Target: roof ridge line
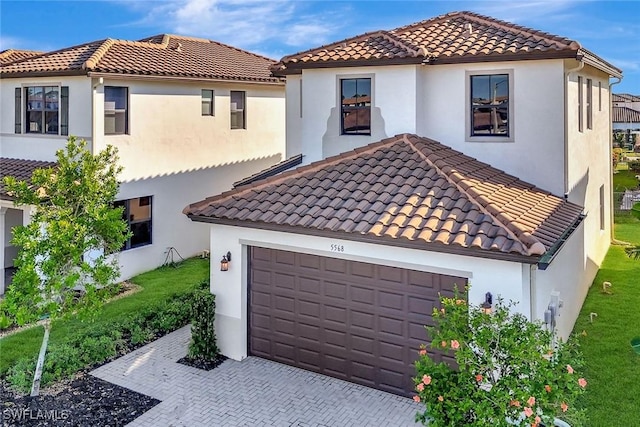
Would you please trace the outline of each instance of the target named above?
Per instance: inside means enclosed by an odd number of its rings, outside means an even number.
[[[93,69],[114,43],[114,39],[108,38],[101,43],[101,44],[82,65],[81,69],[89,70]]]
[[[402,140],[408,145],[426,162],[437,171],[437,173],[441,176],[468,198],[486,215],[492,218],[500,227],[506,231],[509,236],[521,244],[527,249],[527,255],[541,255],[546,252],[546,248],[542,242],[528,231],[516,226],[514,231],[509,225],[512,225],[512,222],[506,224],[495,215],[491,213],[485,204],[452,179],[449,174],[445,172],[425,155],[409,138],[410,135],[442,145],[439,142],[412,134],[404,133]],[[530,244],[519,237],[518,232],[522,234],[527,234],[534,242]],[[464,155],[463,153],[448,147],[449,149]],[[434,152],[441,160],[442,158]]]
[[[218,201],[227,198],[233,193],[233,195],[240,195],[253,190],[259,189],[268,185],[276,185],[296,174],[304,174],[310,172],[319,170],[334,163],[356,157],[364,153],[376,150],[381,146],[395,142],[398,140],[397,136],[386,138],[378,142],[371,144],[352,150],[349,155],[340,154],[316,161],[306,165],[300,166],[294,169],[286,171],[272,177],[268,177],[263,180],[240,186],[203,200],[186,206],[183,210],[184,213],[196,206],[205,205],[214,201]]]
[[[425,57],[428,56],[428,51],[425,47],[421,46],[415,48],[397,37],[396,35],[388,31],[378,31],[380,32],[370,35],[373,36],[379,35],[386,39],[396,46],[403,49],[413,56],[413,57],[417,57],[421,55]]]

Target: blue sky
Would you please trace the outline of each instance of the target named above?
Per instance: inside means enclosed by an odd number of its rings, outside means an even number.
[[[452,11],[469,10],[573,39],[623,70],[625,77],[619,85],[614,86],[614,92],[640,94],[640,1],[535,0],[531,1],[501,0],[451,1],[344,1],[244,0],[115,0],[85,1],[28,0],[16,1],[0,0],[0,50],[11,48],[51,50],[109,37],[133,40],[160,33],[169,33],[204,37],[220,41],[277,59],[285,55],[373,30],[390,29]]]

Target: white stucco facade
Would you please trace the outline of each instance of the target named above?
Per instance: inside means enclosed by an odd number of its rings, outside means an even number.
[[[165,261],[168,248],[174,247],[182,257],[191,257],[209,247],[208,228],[192,222],[181,213],[186,205],[231,188],[234,182],[281,161],[285,151],[285,103],[284,84],[272,84],[150,79],[116,79],[79,76],[75,77],[0,79],[0,107],[3,112],[0,121],[0,157],[55,161],[55,152],[66,145],[67,136],[14,132],[15,89],[31,86],[69,86],[69,134],[86,140],[95,154],[110,144],[116,147],[123,170],[119,178],[121,182],[118,200],[151,196],[151,244],[121,251],[117,256],[121,266],[121,279],[158,267]],[[126,87],[128,92],[127,106],[128,132],[123,135],[104,135],[104,86]],[[245,91],[245,129],[231,129],[230,91]],[[214,115],[202,115],[202,89],[214,90]],[[4,235],[11,228],[3,221],[0,225]],[[2,255],[4,259],[12,249],[9,245]],[[21,108],[23,128],[25,111]]]
[[[433,139],[559,196],[584,207],[585,218],[545,271],[521,265],[522,273],[516,282],[502,274],[493,275],[496,286],[524,289],[524,275],[531,289],[520,294],[517,300],[528,305],[527,311],[532,319],[542,319],[553,295],[559,294],[563,303],[557,329],[564,338],[570,333],[591,283],[609,247],[612,230],[610,148],[610,99],[608,74],[593,67],[574,60],[550,59],[546,60],[437,65],[407,65],[304,69],[297,75],[287,76],[287,156],[303,152],[305,164],[401,133],[413,133]],[[478,138],[469,136],[469,75],[505,74],[509,76],[509,137]],[[340,117],[339,88],[340,78],[371,77],[371,135],[339,136]],[[578,102],[578,75],[583,85],[581,107]],[[582,130],[578,129],[578,108],[582,108]],[[472,287],[479,281],[472,280]]]

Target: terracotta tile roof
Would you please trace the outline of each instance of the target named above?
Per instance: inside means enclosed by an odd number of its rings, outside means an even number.
[[[130,41],[109,39],[96,41],[48,53],[26,60],[0,67],[0,77],[5,78],[15,77],[99,73],[210,79],[253,81],[277,83],[281,80],[272,76],[269,68],[275,61],[234,47],[210,40],[164,34],[137,41]]]
[[[453,12],[392,30],[372,32],[334,43],[284,57],[271,69],[277,74],[286,74],[304,68],[352,65],[361,65],[369,63],[423,63],[439,64],[459,62],[477,62],[522,59],[575,58],[579,55],[586,55],[615,75],[621,74],[620,70],[582,48],[578,42],[561,37],[470,12]]]
[[[427,250],[472,252],[481,256],[498,257],[505,254],[529,257],[539,256],[551,249],[564,233],[581,218],[582,208],[430,139],[403,134],[250,184],[187,206],[183,212],[196,221],[229,223],[249,227],[269,226],[291,232],[343,233],[341,237],[373,239],[422,247]]]
[[[640,102],[640,96],[633,95],[629,94],[612,94],[612,101],[615,102]]]
[[[613,109],[612,121],[615,123],[640,123],[640,111],[625,107],[618,107],[614,106]]]
[[[52,162],[18,159],[0,157],[0,199],[7,200],[12,200],[12,197],[7,194],[4,187],[3,180],[4,176],[13,176],[19,180],[24,181],[30,181],[34,170],[38,168],[46,168],[55,166],[57,163]]]
[[[8,49],[0,52],[0,65],[2,65],[26,59],[35,56],[43,54],[45,52],[26,50]]]

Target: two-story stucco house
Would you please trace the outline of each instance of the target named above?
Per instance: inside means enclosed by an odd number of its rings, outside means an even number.
[[[610,104],[609,77],[621,77],[621,71],[571,40],[472,13],[459,11],[392,30],[369,33],[282,58],[273,73],[286,78],[287,126],[287,157],[302,153],[302,166],[248,181],[234,189],[186,207],[185,212],[193,221],[211,223],[212,291],[217,295],[217,332],[222,353],[235,359],[256,355],[400,394],[410,394],[418,345],[428,340],[422,325],[429,324],[439,292],[451,296],[454,284],[471,286],[468,298],[472,304],[492,303],[498,297],[518,302],[517,309],[531,319],[545,320],[564,338],[570,333],[589,286],[609,246],[611,235]],[[222,269],[217,263],[229,251],[232,261]]]
[[[160,35],[137,41],[101,40],[46,53],[13,51],[5,52],[0,70],[0,158],[1,174],[29,178],[33,169],[55,160],[55,151],[65,146],[68,134],[86,139],[94,153],[109,145],[117,146],[123,170],[118,204],[123,206],[133,235],[118,255],[123,279],[154,268],[168,260],[191,256],[208,248],[208,228],[191,223],[181,212],[185,204],[230,187],[233,182],[281,160],[285,150],[285,86],[283,80],[272,75],[269,68],[275,61],[215,41],[171,35]],[[0,257],[5,267],[10,268],[18,248],[11,246],[11,228],[29,221],[31,207],[15,207],[7,194],[0,194],[0,229],[3,233]],[[168,248],[175,248],[178,253],[168,253]]]

